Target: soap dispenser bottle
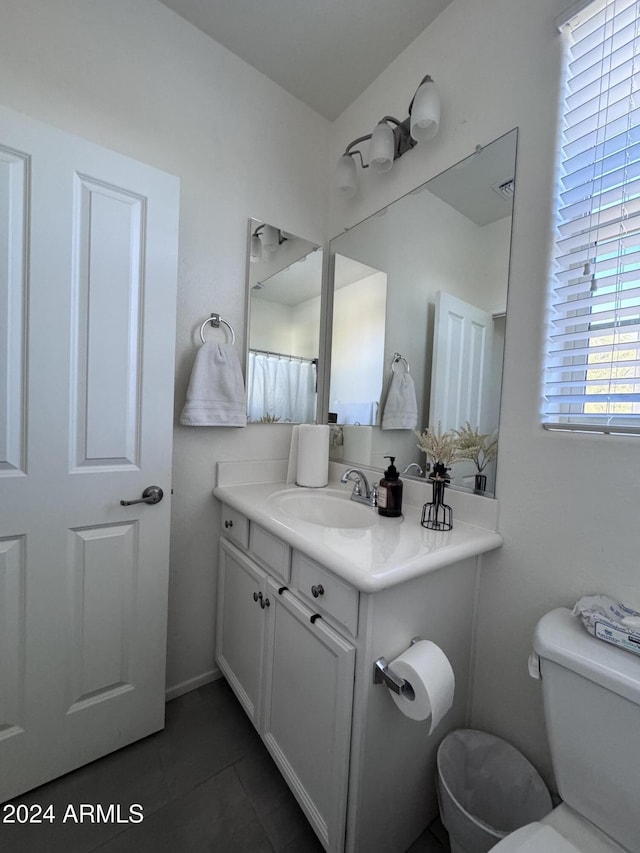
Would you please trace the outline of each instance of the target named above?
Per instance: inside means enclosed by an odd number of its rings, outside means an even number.
[[[384,458],[390,459],[390,464],[379,483],[378,496],[378,513],[383,516],[390,517],[397,517],[402,515],[402,504],[403,484],[399,477],[398,472],[394,465],[395,457],[391,456],[385,456]]]

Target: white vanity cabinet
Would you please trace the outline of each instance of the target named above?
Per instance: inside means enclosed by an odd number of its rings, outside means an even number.
[[[255,524],[251,526],[246,553],[229,540],[243,525],[224,507],[218,585],[216,660],[326,849],[338,853],[344,849],[354,674],[355,647],[328,624],[318,609],[312,610],[283,582],[289,578],[290,548]]]
[[[266,585],[271,606],[266,622],[264,682],[264,708],[261,734],[268,749],[327,850],[338,851],[343,849],[346,812],[353,691],[355,648],[308,608],[290,591],[278,592],[279,587],[271,578]]]
[[[255,727],[259,729],[262,683],[264,618],[267,573],[236,548],[223,539],[220,548],[217,608],[216,643],[216,661]]]
[[[349,581],[348,572],[321,564],[319,548],[311,558],[301,535],[275,524],[270,529],[266,517],[223,504],[218,583],[216,660],[328,853],[404,853],[437,814],[435,783],[436,748],[449,730],[467,726],[474,604],[481,551],[472,556],[446,533],[436,540],[409,518],[401,525],[385,525],[384,543],[401,536],[417,536],[423,544],[452,542],[456,557],[442,567],[372,591]],[[431,734],[428,721],[417,722],[399,712],[386,686],[373,682],[373,663],[382,655],[390,662],[406,649],[416,636],[438,643],[452,664],[456,682],[453,707]],[[359,546],[373,537],[359,532],[345,534],[344,565],[355,560],[352,542]],[[457,537],[484,537],[460,524]],[[245,490],[260,496],[260,488]]]

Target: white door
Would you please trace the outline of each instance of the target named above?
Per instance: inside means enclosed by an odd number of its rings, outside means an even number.
[[[492,428],[487,424],[490,389],[488,381],[493,341],[493,320],[491,314],[454,296],[440,290],[436,296],[433,354],[429,424],[436,429],[439,422],[443,431],[457,429],[469,422],[472,427],[485,431]]]
[[[165,668],[178,204],[178,180],[170,176],[0,107],[0,802],[163,727]],[[149,484],[163,488],[165,498],[156,505],[121,506],[120,500],[139,498]]]

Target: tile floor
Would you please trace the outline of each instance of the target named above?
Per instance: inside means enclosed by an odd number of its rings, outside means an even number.
[[[172,701],[167,705],[165,730],[41,787],[17,799],[14,803],[53,805],[54,824],[24,825],[0,824],[0,853],[227,853],[323,853],[320,844],[252,726],[223,678]],[[120,820],[128,818],[130,804],[142,804],[145,819],[138,823],[75,823],[71,811],[66,822],[61,819],[72,805],[79,815],[79,804],[120,804]],[[438,821],[413,844],[408,853],[446,853],[449,849],[446,833]]]

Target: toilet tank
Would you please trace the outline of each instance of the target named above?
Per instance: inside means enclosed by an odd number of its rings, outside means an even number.
[[[630,851],[640,851],[640,657],[591,636],[576,617],[567,609],[559,609],[546,614],[537,625],[534,636],[534,648],[540,658],[546,726],[558,791],[568,805]]]

